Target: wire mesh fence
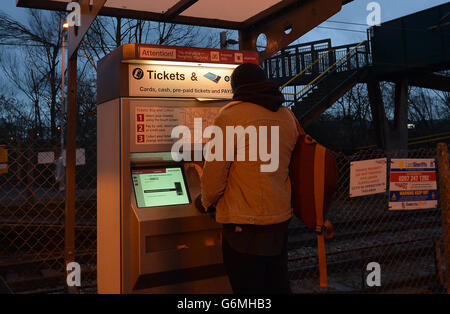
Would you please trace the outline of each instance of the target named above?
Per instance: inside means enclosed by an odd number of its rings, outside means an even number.
[[[335,229],[334,239],[326,240],[329,289],[323,290],[319,289],[317,258],[317,248],[316,235],[294,218],[289,230],[289,269],[292,288],[295,293],[342,292],[399,292],[403,293],[418,292],[442,292],[441,261],[439,257],[442,240],[441,217],[440,209],[388,211],[388,193],[349,198],[350,162],[384,157],[395,158],[436,158],[435,148],[424,148],[388,155],[379,150],[363,150],[353,155],[333,153],[338,163],[339,173],[339,183],[327,218],[331,220]],[[64,254],[65,192],[61,183],[55,177],[58,167],[55,161],[60,154],[58,148],[47,143],[37,142],[24,142],[8,146],[8,173],[0,175],[0,275],[14,292],[22,293],[37,292],[63,292],[66,284]],[[76,216],[75,236],[76,254],[75,259],[81,266],[82,282],[81,292],[96,292],[96,183],[96,146],[85,146],[77,157]],[[366,280],[368,274],[367,265],[372,262],[378,263],[381,268],[381,287],[368,287]]]
[[[381,150],[364,150],[350,156],[339,153],[334,154],[338,164],[339,174],[339,182],[327,218],[333,223],[335,231],[334,238],[326,241],[329,286],[326,292],[397,292],[401,293],[416,292],[442,292],[442,283],[439,278],[440,264],[436,258],[441,247],[442,234],[440,209],[404,210],[388,210],[389,192],[350,198],[349,194],[350,174],[350,162],[387,157],[391,158],[436,158],[436,150],[427,148],[394,153],[388,156]],[[294,292],[321,292],[318,282],[317,253],[316,235],[297,221],[293,221],[290,231],[289,269]],[[368,287],[367,280],[371,268],[367,269],[368,263],[379,263],[381,278],[381,286]]]
[[[60,184],[55,179],[55,163],[50,163],[51,155],[43,156],[40,152],[50,152],[54,154],[58,147],[51,147],[36,140],[27,140],[5,147],[8,151],[8,173],[0,175],[0,265],[1,273],[13,291],[25,291],[31,288],[39,291],[40,288],[48,288],[52,281],[57,282],[63,281],[64,257],[64,192],[60,190]],[[44,277],[48,280],[45,284],[39,281]]]
[[[75,260],[81,265],[82,283],[82,290],[96,292],[96,272],[97,264],[96,260],[97,248],[97,160],[97,153],[96,146],[89,146],[85,148],[85,155],[86,163],[84,167],[80,166],[76,173],[77,195],[76,202],[75,225]]]
[[[64,252],[65,228],[65,196],[64,181],[57,178],[57,173],[64,174],[64,165],[58,166],[58,158],[62,155],[58,145],[36,139],[32,139],[4,146],[8,153],[8,172],[0,175],[0,275],[13,292],[44,292],[61,291],[66,283]],[[76,253],[81,265],[86,284],[89,285],[96,276],[92,271],[93,266],[95,273],[96,235],[96,147],[79,149],[77,155],[76,226]]]

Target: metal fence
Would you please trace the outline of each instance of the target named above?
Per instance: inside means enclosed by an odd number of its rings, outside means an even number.
[[[64,290],[66,280],[64,252],[65,228],[65,195],[64,184],[56,179],[57,165],[56,161],[60,154],[59,146],[33,139],[3,146],[8,150],[8,173],[0,175],[0,276],[12,292],[59,292]],[[84,147],[77,159],[76,222],[76,257],[82,267],[83,284],[87,286],[95,285],[96,245],[96,147]]]
[[[303,71],[303,74],[290,84],[299,86],[307,84],[342,58],[351,52],[359,43],[356,43],[332,47],[328,39],[323,41],[315,42],[299,45],[290,46],[276,54],[262,63],[263,68],[269,78],[282,85]],[[371,57],[369,44],[367,41],[357,48],[353,57],[344,59],[341,63],[337,72],[349,72],[363,67],[371,63]]]
[[[350,163],[354,161],[388,157],[388,158],[436,158],[436,150],[427,148],[396,153],[386,156],[385,152],[377,150],[364,150],[350,156],[339,153],[334,154],[338,164],[339,174],[339,183],[327,217],[334,225],[335,237],[326,241],[329,288],[319,289],[318,279],[316,235],[307,229],[298,221],[293,222],[290,231],[289,267],[293,290],[300,293],[323,292],[340,292],[365,293],[390,292],[394,293],[427,292],[434,293],[443,291],[442,272],[440,253],[442,241],[441,213],[439,209],[408,210],[392,211],[388,210],[389,193],[385,193],[349,198],[350,170]],[[366,266],[373,261],[380,265],[381,286],[369,287],[366,280],[369,273]]]
[[[385,157],[385,152],[377,150],[363,150],[351,156],[334,152],[338,165],[340,179],[328,217],[333,222],[335,229],[335,238],[326,241],[329,287],[326,292],[443,292],[442,271],[440,255],[442,236],[440,209],[400,211],[388,211],[388,193],[353,198],[349,197],[350,162]],[[8,145],[9,159],[8,173],[0,176],[0,275],[11,289],[18,293],[41,292],[63,292],[65,287],[64,235],[65,217],[64,191],[55,179],[56,165],[46,152],[56,152],[55,157],[59,156],[58,149],[48,144],[35,142]],[[82,266],[82,283],[81,292],[96,292],[96,146],[84,147],[84,164],[77,165],[76,216],[75,238],[76,250],[75,260]],[[324,291],[319,288],[317,260],[317,244],[315,234],[294,218],[289,230],[289,266],[292,288],[295,293],[315,293]],[[366,267],[369,262],[378,262],[381,267],[381,287],[368,287],[366,283]],[[394,154],[387,157],[436,158],[435,148],[409,150],[407,154]]]

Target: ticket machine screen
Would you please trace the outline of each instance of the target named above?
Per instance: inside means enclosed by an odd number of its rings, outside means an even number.
[[[135,168],[131,169],[133,183],[137,205],[139,208],[146,207],[162,206],[188,204],[190,203],[189,193],[186,187],[184,175],[181,167],[150,167],[146,168]]]

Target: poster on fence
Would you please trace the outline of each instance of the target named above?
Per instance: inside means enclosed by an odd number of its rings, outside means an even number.
[[[350,162],[350,192],[349,190],[350,197],[355,197],[386,192],[387,158],[376,159]]]
[[[402,210],[423,209],[436,208],[438,203],[437,192],[435,159],[391,159],[390,175],[389,210]]]

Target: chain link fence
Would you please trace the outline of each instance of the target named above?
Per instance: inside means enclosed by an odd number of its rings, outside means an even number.
[[[364,150],[352,155],[334,153],[339,168],[339,184],[328,216],[335,228],[335,238],[326,241],[329,286],[325,291],[319,288],[317,260],[317,236],[294,217],[289,230],[289,266],[292,289],[295,293],[327,293],[396,292],[404,293],[421,292],[442,292],[442,270],[439,255],[442,243],[441,214],[440,209],[397,211],[388,211],[388,193],[349,198],[350,162],[384,157],[419,158],[436,158],[435,148],[422,148],[388,156],[381,150]],[[0,276],[12,291],[18,293],[41,292],[63,292],[66,284],[64,254],[65,192],[61,183],[55,179],[57,167],[55,161],[60,153],[56,146],[40,142],[25,142],[8,145],[8,173],[0,175]],[[81,265],[82,293],[96,292],[96,164],[96,147],[92,145],[84,148],[77,156],[76,224],[75,229],[76,261]],[[366,279],[369,272],[366,267],[369,262],[377,262],[381,268],[381,287],[367,287]]]
[[[4,289],[20,293],[37,292],[59,292],[64,291],[66,281],[64,252],[65,228],[65,198],[64,179],[58,180],[57,173],[64,175],[64,165],[58,166],[58,159],[62,154],[57,141],[47,142],[34,138],[2,146],[8,153],[8,168],[6,173],[0,175],[0,276],[6,284]],[[82,267],[83,283],[88,286],[95,285],[96,253],[96,147],[87,147],[79,150],[77,154],[76,227],[76,257]]]
[[[434,293],[443,291],[442,272],[440,257],[442,237],[441,214],[440,209],[406,210],[388,211],[389,192],[350,198],[349,194],[350,176],[350,162],[387,157],[389,163],[389,158],[436,158],[436,149],[424,148],[395,153],[388,156],[381,150],[363,150],[350,156],[339,153],[334,153],[339,168],[339,182],[327,217],[333,224],[335,231],[334,238],[326,240],[327,263],[329,288],[319,289],[317,258],[317,242],[315,233],[307,229],[298,220],[294,220],[289,231],[289,267],[293,291],[300,293],[322,292],[357,293],[376,293],[383,292],[398,293],[427,292]],[[372,269],[367,270],[367,265],[372,262],[380,264],[381,286],[369,287],[366,280]]]
[[[0,267],[1,273],[11,289],[19,292],[31,290],[39,291],[63,280],[64,255],[64,191],[60,191],[60,185],[55,178],[55,164],[49,161],[58,149],[34,139],[19,142],[15,145],[9,145],[3,148],[8,149],[8,173],[0,175]],[[52,152],[44,156],[41,152]],[[46,278],[46,282],[41,282],[42,278]]]
[[[97,150],[96,146],[89,146],[85,148],[85,154],[86,164],[78,167],[76,174],[76,183],[77,187],[76,200],[75,225],[75,259],[81,266],[81,292],[96,292],[97,262],[96,258],[97,250]]]

